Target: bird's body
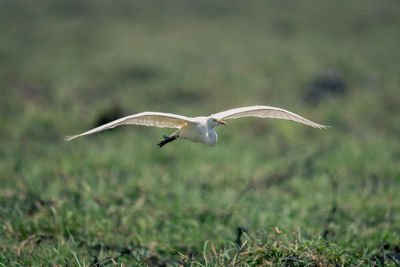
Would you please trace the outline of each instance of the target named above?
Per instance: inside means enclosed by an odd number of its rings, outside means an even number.
[[[211,146],[215,145],[217,141],[217,134],[215,130],[215,126],[216,126],[221,122],[214,123],[214,121],[207,117],[194,117],[192,123],[186,125],[181,127],[176,133],[179,138],[186,139],[191,141],[198,142]]]
[[[179,138],[202,143],[213,147],[217,142],[217,134],[214,128],[219,125],[228,125],[223,119],[232,119],[244,117],[277,118],[290,120],[298,122],[317,128],[326,128],[326,126],[315,123],[287,110],[268,106],[251,106],[249,107],[237,108],[210,115],[209,117],[187,117],[170,113],[152,112],[144,112],[124,117],[98,127],[78,135],[67,137],[68,141],[78,137],[91,134],[118,126],[128,124],[147,126],[152,126],[164,128],[179,128],[170,137],[164,136],[164,140],[158,144],[160,148],[167,143]]]

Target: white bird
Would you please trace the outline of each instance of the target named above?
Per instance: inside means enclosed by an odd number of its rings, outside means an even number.
[[[124,117],[113,121],[83,133],[77,135],[65,137],[65,140],[69,141],[81,136],[88,135],[118,126],[129,124],[133,125],[152,126],[163,128],[177,128],[178,130],[168,137],[164,135],[164,140],[157,145],[161,147],[170,142],[179,138],[202,143],[213,147],[217,142],[217,134],[215,130],[216,126],[229,124],[221,119],[233,119],[245,117],[276,118],[290,120],[305,124],[315,128],[326,128],[327,126],[318,124],[284,109],[268,106],[250,106],[246,107],[232,109],[211,115],[207,117],[188,117],[169,113],[153,112],[144,112]]]

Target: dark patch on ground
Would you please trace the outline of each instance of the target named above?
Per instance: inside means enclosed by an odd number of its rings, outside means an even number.
[[[246,228],[242,227],[238,227],[237,230],[236,244],[240,247],[244,244],[243,243],[241,239],[243,235],[244,234],[245,234],[249,235],[248,230]]]
[[[381,248],[381,254],[373,257],[372,260],[376,262],[378,266],[385,266],[386,263],[393,264],[395,264],[395,266],[400,266],[400,246],[393,246],[388,244],[384,244]]]
[[[96,119],[94,124],[92,125],[95,127],[97,127],[105,124],[120,118],[124,116],[126,114],[123,109],[116,105],[115,105],[99,114]]]
[[[348,85],[344,78],[341,74],[334,70],[329,69],[324,71],[316,77],[314,79],[311,83],[310,89],[306,93],[304,97],[305,101],[311,104],[316,104],[328,97],[336,96],[341,96],[346,94],[348,90]]]

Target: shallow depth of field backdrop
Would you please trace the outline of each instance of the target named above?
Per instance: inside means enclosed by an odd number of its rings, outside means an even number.
[[[373,264],[395,265],[400,257],[400,52],[400,1],[394,1],[35,1],[5,1],[0,2],[0,227],[0,266],[52,264],[89,266],[120,264],[167,265],[184,263],[202,265],[290,265]],[[179,140],[159,149],[156,144],[173,130],[127,126],[68,142],[63,141],[64,136],[78,133],[121,116],[144,111],[160,111],[192,116],[207,115],[230,108],[257,104],[286,108],[319,123],[331,125],[329,130],[319,130],[284,120],[239,119],[230,121],[230,126],[218,128],[219,142],[215,148]]]

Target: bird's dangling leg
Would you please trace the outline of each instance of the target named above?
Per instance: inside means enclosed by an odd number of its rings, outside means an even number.
[[[164,140],[162,141],[158,144],[157,144],[160,148],[166,144],[175,140],[176,139],[178,138],[175,136],[167,137],[169,136],[163,135]]]

